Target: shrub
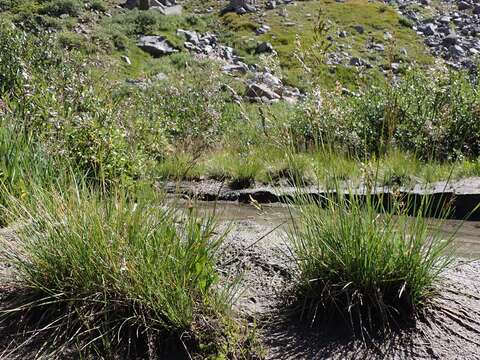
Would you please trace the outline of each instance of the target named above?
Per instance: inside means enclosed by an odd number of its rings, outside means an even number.
[[[152,12],[138,12],[135,21],[135,30],[137,34],[154,35],[157,29],[158,25],[158,20],[157,15]]]
[[[399,19],[399,23],[400,25],[408,28],[412,28],[414,24],[413,21],[405,17],[401,16]]]
[[[64,49],[70,50],[74,49],[79,50],[85,49],[86,44],[86,40],[83,36],[73,32],[63,32],[58,35],[58,41],[61,47],[66,48]]]
[[[59,16],[64,14],[75,17],[80,15],[83,7],[81,2],[78,0],[50,0],[46,2],[40,12],[48,15],[55,16]]]
[[[101,12],[105,12],[107,9],[105,2],[102,0],[92,0],[90,4],[90,8],[93,10]]]
[[[346,196],[332,196],[321,200],[325,208],[311,198],[301,198],[297,219],[288,234],[292,245],[292,258],[298,267],[296,290],[303,312],[315,320],[326,320],[329,316],[338,315],[355,329],[375,330],[384,329],[399,319],[409,319],[433,294],[441,273],[450,263],[452,239],[444,239],[439,229],[431,229],[426,217],[438,209],[431,208],[428,201],[407,208],[400,200],[392,204],[392,208],[386,209],[379,204],[351,193]],[[406,216],[410,211],[417,210],[417,216],[411,219]]]
[[[230,351],[234,341],[227,343],[228,334],[223,334],[230,294],[222,284],[216,271],[217,256],[224,236],[216,231],[215,220],[211,217],[198,217],[194,211],[183,215],[170,206],[162,206],[162,199],[149,192],[125,193],[120,191],[109,197],[94,194],[78,185],[75,190],[51,191],[38,191],[30,202],[14,202],[12,220],[25,225],[17,233],[18,241],[7,255],[8,261],[14,265],[17,287],[28,290],[27,295],[16,297],[17,306],[2,314],[3,321],[13,314],[28,320],[42,314],[41,324],[36,323],[35,337],[45,340],[44,355],[64,349],[77,349],[86,354],[104,354],[108,359],[128,352],[133,358],[135,353],[142,358],[159,356],[166,345],[170,351],[183,352],[182,342],[193,353],[202,353],[206,356]]]
[[[380,86],[371,86],[355,96],[330,96],[321,92],[311,93],[308,100],[298,105],[289,127],[293,145],[298,149],[321,148],[327,145],[341,152],[367,158],[373,155],[382,155],[392,148],[413,153],[422,160],[455,160],[464,158],[475,159],[480,155],[480,120],[480,106],[479,85],[465,72],[437,73],[435,78],[423,70],[411,69],[397,83]]]

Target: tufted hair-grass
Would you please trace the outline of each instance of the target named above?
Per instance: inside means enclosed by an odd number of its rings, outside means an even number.
[[[177,211],[173,205],[168,205],[162,197],[149,192],[127,193],[124,189],[104,195],[78,187],[64,192],[39,190],[27,202],[14,201],[9,208],[12,221],[18,224],[15,239],[5,249],[7,262],[13,265],[10,297],[0,308],[0,323],[14,324],[24,334],[29,334],[23,343],[12,348],[13,353],[33,342],[44,342],[41,352],[44,356],[64,356],[73,349],[82,355],[115,358],[120,355],[129,357],[154,358],[163,354],[186,353],[209,355],[230,350],[228,341],[229,307],[233,289],[221,282],[216,270],[218,252],[225,235],[217,230],[215,219],[211,216],[199,216],[193,209],[186,213]]]
[[[297,268],[295,292],[299,310],[304,318],[314,323],[334,321],[341,319],[345,329],[353,330],[354,334],[370,334],[384,331],[413,320],[422,308],[435,293],[441,274],[453,259],[452,237],[443,236],[438,225],[433,227],[428,218],[434,212],[445,217],[445,210],[438,208],[429,200],[415,203],[413,199],[394,199],[387,207],[381,195],[379,201],[374,201],[372,194],[361,194],[350,191],[337,191],[320,200],[303,195],[298,202],[288,236],[292,248],[291,257]],[[413,212],[415,216],[407,216]]]

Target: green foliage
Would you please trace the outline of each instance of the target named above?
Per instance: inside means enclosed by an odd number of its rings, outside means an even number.
[[[297,148],[313,146],[322,148],[325,144],[343,152],[367,158],[373,155],[384,154],[391,148],[412,153],[424,160],[435,160],[476,159],[480,154],[480,139],[477,135],[479,126],[480,106],[479,87],[471,81],[468,74],[460,72],[440,74],[434,79],[427,73],[417,69],[408,72],[394,85],[370,87],[357,96],[342,96],[338,93],[334,98],[318,93],[313,93],[311,99],[298,107],[297,117],[292,119],[294,126],[290,126],[294,143]]]
[[[108,357],[123,354],[125,350],[137,351],[139,356],[155,353],[160,356],[162,346],[170,342],[177,346],[189,335],[188,351],[199,352],[204,350],[211,352],[203,355],[215,355],[219,352],[231,350],[232,343],[221,344],[224,321],[229,306],[230,290],[225,284],[220,284],[216,268],[218,253],[225,235],[217,233],[215,220],[210,216],[198,217],[194,211],[183,215],[170,206],[160,206],[164,200],[149,191],[140,191],[128,195],[123,191],[113,192],[112,196],[104,197],[78,186],[61,192],[38,190],[30,201],[23,202],[13,201],[11,220],[26,225],[18,230],[18,244],[7,253],[8,260],[13,264],[19,284],[30,289],[29,296],[17,298],[17,307],[2,315],[3,319],[18,311],[29,318],[40,311],[44,314],[43,322],[56,324],[54,334],[47,340],[43,350],[48,354],[63,347],[82,344],[82,353],[91,354],[98,349]],[[62,308],[69,308],[69,320],[63,319]],[[205,349],[200,348],[199,344],[208,345]]]
[[[12,125],[12,121],[8,116],[4,116],[0,124],[0,225],[5,225],[5,208],[8,198],[12,196],[19,198],[25,198],[29,196],[35,187],[45,186],[54,182],[60,182],[59,175],[61,171],[59,164],[55,166],[52,161],[41,147],[33,143],[28,135],[23,133],[21,129],[17,129]]]
[[[143,12],[139,12],[135,19],[135,32],[141,34],[149,35],[150,34],[155,34],[158,24],[158,15],[153,12],[145,12],[141,11]]]
[[[292,245],[292,259],[298,267],[296,290],[304,315],[320,321],[337,314],[354,328],[362,331],[387,327],[400,318],[408,319],[433,295],[441,273],[450,263],[452,258],[451,251],[452,238],[445,239],[439,227],[432,230],[424,216],[440,211],[431,207],[429,201],[415,204],[405,199],[396,199],[388,210],[383,207],[381,198],[377,203],[350,192],[347,197],[339,194],[319,200],[325,208],[316,201],[307,197],[301,198],[295,212],[298,216],[288,234]],[[415,210],[417,215],[413,218],[408,217],[409,210]]]
[[[405,17],[400,17],[399,20],[399,24],[403,26],[408,28],[412,28],[414,24],[413,23],[411,20]]]
[[[68,50],[73,50],[71,49],[80,50],[85,49],[86,45],[86,39],[82,36],[76,33],[72,32],[63,32],[59,34],[58,33],[58,38],[57,38],[60,45],[62,47]]]
[[[107,11],[107,7],[104,0],[94,0],[90,2],[90,9],[93,10],[101,12],[103,12]]]
[[[75,17],[80,15],[82,11],[83,7],[83,3],[79,0],[49,0],[44,3],[40,12],[40,13],[55,16],[65,15],[64,14]]]

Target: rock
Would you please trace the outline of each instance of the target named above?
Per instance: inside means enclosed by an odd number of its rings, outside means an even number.
[[[413,22],[413,29],[416,30],[418,35],[424,36],[426,45],[430,48],[430,52],[433,56],[444,59],[447,65],[457,69],[464,68],[470,68],[475,61],[475,50],[472,53],[472,49],[480,50],[480,44],[477,38],[480,33],[480,0],[441,0],[440,3],[445,6],[436,7],[431,7],[427,16],[419,5],[424,5],[428,2],[421,0],[386,0],[385,2],[396,4],[399,14]]]
[[[138,7],[138,0],[127,0],[122,6],[125,8],[130,9],[135,9],[133,8]]]
[[[453,56],[463,56],[465,52],[462,47],[458,45],[454,45],[449,48],[450,52]]]
[[[129,9],[138,8],[141,10],[146,10],[150,9],[158,11],[164,15],[170,16],[177,15],[181,15],[182,11],[182,5],[176,5],[176,1],[160,0],[127,0],[123,5],[123,7]]]
[[[271,10],[275,9],[277,5],[275,0],[268,0],[266,4],[266,8],[267,10]]]
[[[198,45],[200,41],[199,39],[199,35],[194,31],[190,31],[181,29],[178,29],[177,32],[178,35],[182,35],[185,36],[186,40],[191,43],[195,45]]]
[[[122,55],[121,58],[127,65],[131,65],[131,61],[128,56]]]
[[[464,1],[460,1],[457,6],[459,10],[467,10],[471,8],[471,4],[468,3]]]
[[[421,32],[425,35],[434,35],[436,34],[437,26],[431,23],[427,23],[422,29],[421,27]]]
[[[266,53],[273,53],[274,51],[274,49],[271,43],[266,42],[262,42],[256,47],[255,52],[255,53],[259,54]]]
[[[233,73],[237,72],[238,73],[245,74],[248,72],[248,68],[245,64],[241,63],[243,64],[231,64],[223,66],[222,70],[226,73]]]
[[[365,31],[363,26],[361,25],[356,25],[352,27],[360,34],[363,34],[364,32]]]
[[[271,87],[282,87],[282,82],[279,78],[268,72],[264,72],[266,73],[260,74],[255,78],[256,82],[261,82]]]
[[[164,81],[168,80],[168,76],[164,73],[159,73],[155,75],[153,79],[156,81]]]
[[[338,36],[342,38],[346,38],[348,35],[346,31],[340,31],[338,34]]]
[[[224,8],[220,13],[224,14],[228,12],[234,12],[238,14],[245,14],[250,12],[254,12],[256,11],[255,7],[250,4],[251,0],[230,0],[228,6]]]
[[[280,97],[277,93],[270,89],[267,85],[263,84],[255,83],[253,83],[248,86],[245,96],[250,99],[258,99],[256,98],[264,99],[264,98],[270,101],[275,101],[275,100],[279,101]]]
[[[458,38],[456,34],[451,34],[443,38],[442,43],[443,45],[448,47],[451,46],[456,45],[458,41]]]
[[[180,16],[182,13],[183,9],[181,5],[177,5],[173,6],[151,6],[150,9],[158,11],[163,15],[168,16]]]
[[[164,37],[160,36],[146,36],[144,35],[139,38],[137,45],[144,51],[150,54],[155,57],[159,57],[164,55],[168,55],[179,51],[173,47]]]
[[[390,68],[394,73],[398,73],[398,72],[400,68],[400,64],[398,63],[394,63],[396,62],[390,64]]]
[[[451,21],[452,20],[450,16],[442,16],[439,20],[439,22],[445,25],[448,25]]]
[[[270,31],[271,27],[265,24],[263,25],[259,28],[256,30],[256,34],[259,35],[265,34],[266,33]]]
[[[355,66],[359,67],[364,65],[364,61],[361,59],[357,57],[351,57],[349,63],[351,66]]]

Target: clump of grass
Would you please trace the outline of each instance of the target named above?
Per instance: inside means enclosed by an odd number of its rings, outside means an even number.
[[[164,352],[184,353],[184,348],[201,357],[223,354],[228,358],[233,345],[241,337],[230,337],[226,328],[232,329],[227,317],[231,293],[228,287],[223,287],[216,271],[217,257],[224,235],[217,234],[214,217],[198,217],[193,210],[186,215],[175,212],[172,206],[162,206],[162,200],[148,192],[127,195],[121,191],[108,197],[78,189],[72,192],[63,193],[38,191],[33,200],[27,203],[15,202],[11,219],[23,226],[18,230],[16,243],[7,253],[7,260],[14,265],[15,289],[27,289],[26,294],[14,293],[14,304],[0,315],[2,320],[22,318],[22,323],[36,321],[32,337],[46,342],[42,350],[48,355],[54,353],[60,356],[64,350],[80,349],[81,354],[101,354],[109,358],[123,354],[145,358],[156,358]]]
[[[5,225],[6,217],[5,206],[8,202],[9,195],[19,198],[25,198],[31,191],[33,186],[40,186],[56,182],[60,182],[59,170],[60,164],[54,164],[53,160],[47,155],[42,147],[32,141],[31,137],[12,125],[7,116],[5,116],[0,127],[0,226]]]
[[[287,151],[282,160],[267,171],[267,177],[274,183],[278,183],[284,181],[291,185],[303,186],[315,183],[315,176],[313,173],[313,166],[311,159],[305,155]]]
[[[221,152],[212,156],[211,156],[205,167],[206,173],[210,178],[222,181],[226,180],[232,189],[243,189],[248,188],[254,185],[256,180],[260,175],[263,165],[261,161],[255,156],[249,153],[241,153]]]
[[[175,154],[167,157],[161,161],[157,167],[154,171],[155,175],[162,179],[168,179],[176,181],[183,180],[190,180],[199,179],[201,174],[201,168],[199,164],[197,159],[190,155],[182,152],[179,152]]]
[[[387,209],[382,206],[383,199],[377,202],[351,193],[347,196],[338,195],[323,199],[322,204],[309,198],[303,198],[298,209],[298,217],[288,234],[292,245],[292,257],[298,268],[296,292],[304,315],[312,321],[330,321],[329,316],[340,316],[353,331],[372,331],[385,330],[403,320],[410,320],[434,294],[441,273],[451,262],[451,238],[444,240],[439,230],[432,230],[424,217],[434,210],[428,203],[417,204],[416,209],[409,208],[399,201]],[[405,216],[410,210],[416,210],[416,216],[412,218]]]

